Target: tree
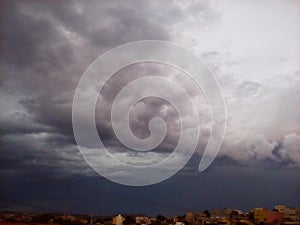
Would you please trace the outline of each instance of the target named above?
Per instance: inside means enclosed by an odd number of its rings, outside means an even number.
[[[135,218],[133,216],[127,215],[125,218],[124,224],[126,225],[135,224],[136,222]]]
[[[253,221],[254,219],[254,212],[250,212],[249,215],[249,220]]]
[[[266,223],[264,222],[259,222],[259,225],[266,225]]]
[[[206,217],[209,218],[211,217],[211,215],[209,211],[207,210],[206,210],[202,213],[206,214]]]
[[[37,215],[33,218],[33,222],[38,223],[48,223],[53,217],[53,215],[51,214],[46,213],[44,214],[39,214]]]
[[[166,217],[160,214],[156,216],[156,220],[160,222],[164,222],[166,219]]]
[[[237,222],[236,225],[247,225],[247,223],[243,222]]]
[[[234,210],[230,213],[230,219],[238,217],[239,215],[238,211]]]

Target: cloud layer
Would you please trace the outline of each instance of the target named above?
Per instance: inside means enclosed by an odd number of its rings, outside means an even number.
[[[243,165],[282,168],[300,168],[300,97],[299,89],[300,75],[299,14],[296,10],[297,1],[278,1],[261,4],[255,0],[242,5],[229,1],[225,4],[214,1],[209,2],[175,1],[170,4],[155,1],[118,3],[113,1],[105,2],[91,1],[87,4],[80,1],[61,2],[57,1],[45,2],[32,1],[28,3],[16,1],[5,1],[1,9],[1,47],[3,56],[1,60],[1,118],[1,150],[3,154],[1,166],[4,172],[17,171],[23,172],[37,168],[50,168],[56,174],[83,174],[88,176],[94,174],[79,155],[73,135],[71,118],[72,102],[76,86],[85,69],[99,56],[114,47],[129,42],[147,39],[154,39],[176,42],[190,49],[204,59],[217,76],[224,94],[228,112],[227,131],[219,157],[227,157]],[[111,126],[110,111],[114,98],[121,89],[132,80],[144,75],[160,75],[176,81],[183,86],[192,97],[197,107],[199,115],[201,134],[197,151],[200,155],[208,141],[211,125],[210,110],[203,93],[179,70],[161,64],[142,63],[125,68],[115,74],[100,94],[96,112],[96,121],[100,136],[112,153],[125,160],[136,160],[138,155],[126,150],[116,138]],[[161,99],[149,98],[140,102],[133,107],[130,117],[132,131],[139,139],[149,136],[148,122],[155,116],[160,116],[166,121],[168,128],[167,136],[161,145],[149,155],[144,156],[144,163],[156,162],[170,153],[178,141],[180,134],[180,125],[177,113],[171,105]]]

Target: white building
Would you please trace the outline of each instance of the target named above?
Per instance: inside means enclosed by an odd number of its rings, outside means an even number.
[[[150,218],[143,216],[137,216],[136,219],[136,224],[148,225],[152,223],[151,222]]]
[[[185,225],[185,223],[181,222],[176,222],[175,225]]]
[[[126,218],[122,217],[119,213],[119,215],[114,217],[113,218],[112,224],[117,225],[123,225],[123,223],[125,219]]]
[[[285,207],[286,209],[286,206],[282,205],[277,205],[273,208],[282,213]]]

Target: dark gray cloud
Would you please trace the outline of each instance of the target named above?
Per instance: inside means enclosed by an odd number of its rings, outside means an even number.
[[[114,3],[98,2],[91,2],[87,4],[76,1],[71,1],[67,3],[57,2],[48,2],[44,3],[33,1],[26,3],[15,1],[5,1],[1,10],[1,47],[4,57],[0,67],[3,72],[1,91],[3,95],[1,123],[1,142],[3,156],[3,172],[16,171],[21,172],[33,170],[37,167],[52,170],[55,175],[60,167],[62,174],[72,174],[72,170],[82,173],[81,166],[87,167],[82,158],[78,157],[79,153],[74,144],[71,119],[71,109],[74,92],[78,81],[87,66],[98,56],[113,47],[126,42],[147,39],[169,40],[169,35],[166,28],[157,23],[161,18],[151,17],[151,8],[158,6],[147,3],[139,4],[129,3],[118,7]],[[147,135],[147,121],[154,115],[159,115],[160,108],[164,105],[156,101],[151,101],[148,113],[144,117],[133,118],[133,129],[138,130],[140,134]],[[119,146],[112,131],[108,115],[109,111],[102,112],[98,124],[101,129],[101,137],[107,140],[108,145]],[[119,81],[102,96],[107,99],[107,104],[102,102],[102,106],[111,105],[112,98],[127,80],[123,78]],[[180,10],[175,6],[171,6],[170,13],[180,17]],[[161,151],[165,152],[169,150],[163,147]],[[172,20],[166,17],[169,25]],[[160,17],[165,17],[163,13]],[[168,139],[172,139],[169,134]]]
[[[91,62],[96,54],[101,54],[101,49],[108,49],[122,43],[143,39],[168,39],[167,33],[155,25],[148,22],[148,18],[141,13],[139,9],[127,5],[116,9],[107,3],[99,4],[92,2],[87,6],[81,2],[60,3],[56,2],[41,3],[32,1],[31,3],[5,2],[3,7],[1,32],[2,40],[2,51],[5,56],[2,64],[5,79],[3,89],[11,94],[20,96],[19,102],[25,109],[34,123],[53,127],[62,132],[71,134],[71,104],[77,81],[86,67],[86,62]],[[78,48],[68,35],[68,32],[73,34],[83,41],[82,47]],[[90,48],[94,50],[89,52]]]

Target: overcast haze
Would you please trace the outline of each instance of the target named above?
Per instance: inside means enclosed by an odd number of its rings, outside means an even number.
[[[33,210],[27,203],[61,212],[66,204],[69,211],[79,213],[112,214],[116,213],[179,214],[191,211],[228,207],[246,210],[259,206],[272,207],[276,204],[284,204],[295,207],[300,207],[300,58],[300,2],[295,0],[235,1],[84,1],[12,1],[1,1],[0,14],[1,61],[0,116],[1,155],[0,160],[0,194],[17,201],[1,200],[1,204],[11,208]],[[160,99],[148,97],[131,108],[130,121],[132,131],[138,138],[146,138],[149,134],[148,121],[155,116],[160,116],[166,121],[168,130],[163,143],[143,158],[129,152],[116,138],[111,126],[110,111],[114,99],[122,87],[138,77],[150,75],[165,77],[182,84],[197,106],[201,130],[199,143],[194,155],[187,165],[175,176],[159,184],[145,187],[128,187],[113,183],[96,174],[83,159],[76,145],[72,128],[72,103],[76,87],[86,68],[98,57],[118,45],[140,40],[160,40],[174,42],[190,50],[204,60],[215,74],[223,92],[227,110],[227,128],[223,144],[219,154],[208,170],[198,173],[198,164],[209,136],[211,125],[210,109],[203,94],[181,71],[166,65],[155,63],[142,63],[129,66],[117,72],[105,86],[97,101],[96,120],[99,135],[108,149],[120,159],[132,163],[153,163],[170,154],[176,145],[180,134],[180,125],[175,107]],[[111,172],[122,175],[120,170],[106,166]],[[96,91],[98,83],[91,86],[91,93]],[[178,100],[179,107],[184,103]]]

